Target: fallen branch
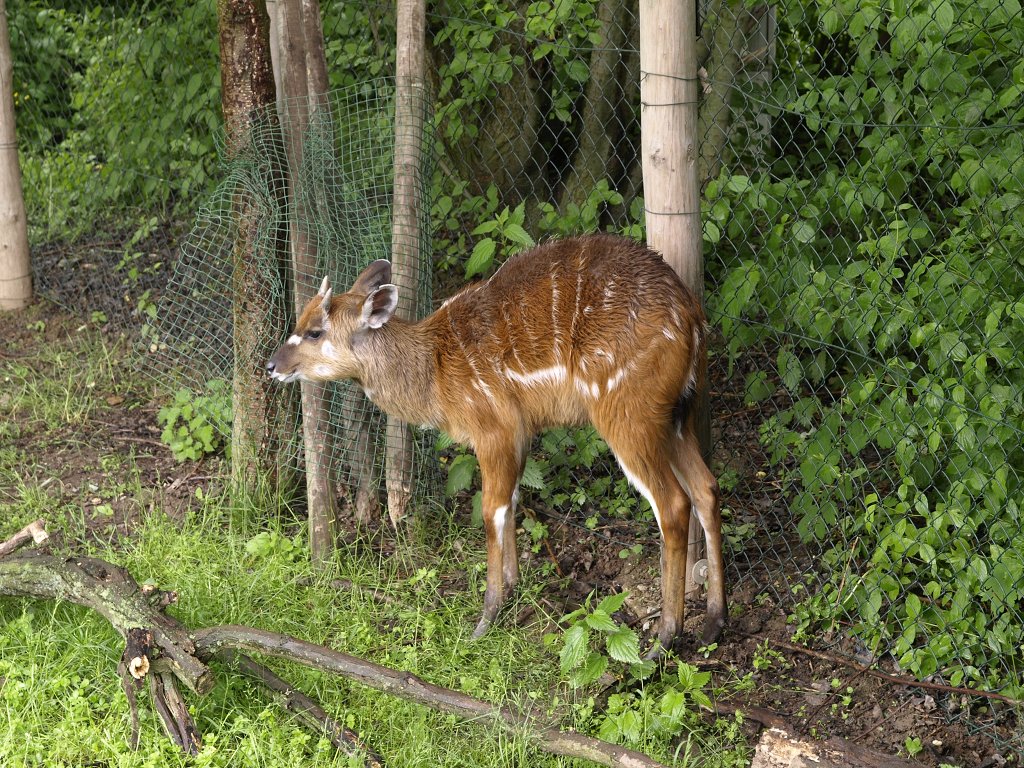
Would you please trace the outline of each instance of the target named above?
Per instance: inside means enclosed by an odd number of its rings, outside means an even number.
[[[428,706],[434,709],[472,719],[494,723],[510,732],[534,736],[539,746],[546,751],[563,756],[588,759],[601,765],[627,768],[654,767],[662,765],[644,754],[570,731],[561,731],[556,726],[540,723],[530,716],[514,712],[510,707],[498,707],[454,690],[434,685],[410,673],[396,670],[347,654],[286,635],[235,625],[228,625],[198,630],[193,636],[199,657],[206,658],[226,648],[254,651],[297,662],[316,669],[333,672],[381,691]]]
[[[296,661],[310,667],[350,678],[376,689],[448,713],[495,724],[505,730],[531,739],[539,748],[553,754],[584,759],[612,768],[665,768],[647,755],[558,727],[532,715],[516,712],[510,706],[498,707],[453,690],[430,684],[419,677],[289,636],[241,626],[225,626],[202,629],[190,634],[178,621],[162,612],[175,599],[173,593],[154,591],[145,594],[128,571],[96,558],[62,559],[47,555],[35,555],[0,558],[0,594],[67,601],[97,610],[125,638],[133,637],[118,667],[133,716],[133,743],[137,742],[137,714],[134,699],[142,679],[149,679],[151,694],[169,736],[186,752],[197,753],[201,739],[176,686],[176,681],[202,696],[213,687],[213,673],[206,664],[214,655],[236,660],[240,669],[270,689],[303,724],[327,735],[336,746],[363,760],[367,768],[380,768],[383,762],[350,731],[340,726],[317,704],[253,660],[234,652],[248,650]]]
[[[43,520],[39,519],[30,523],[17,533],[4,542],[0,544],[0,557],[8,555],[31,541],[38,545],[48,538],[48,534],[45,530],[45,525]]]

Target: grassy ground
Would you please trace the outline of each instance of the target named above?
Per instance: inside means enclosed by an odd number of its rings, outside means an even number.
[[[743,734],[734,719],[714,720],[696,706],[701,694],[716,695],[701,679],[681,681],[674,671],[642,684],[622,685],[625,665],[612,660],[603,680],[577,689],[567,684],[565,638],[544,569],[530,567],[504,620],[480,642],[468,638],[480,608],[484,558],[480,533],[443,509],[395,541],[390,533],[346,547],[327,573],[315,573],[307,560],[302,523],[289,513],[233,504],[222,490],[223,464],[216,458],[178,465],[159,443],[155,415],[162,395],[135,374],[128,343],[46,306],[37,304],[29,312],[0,318],[0,541],[37,517],[46,519],[54,553],[95,555],[127,567],[137,579],[179,592],[179,603],[169,610],[190,628],[235,623],[284,632],[419,675],[430,682],[556,720],[564,726],[617,737],[672,764],[744,765],[748,754]],[[7,766],[343,766],[349,763],[323,739],[307,731],[245,679],[218,667],[218,686],[207,697],[188,697],[204,741],[199,758],[185,760],[162,733],[157,717],[143,704],[141,750],[129,749],[130,713],[115,670],[124,645],[99,615],[70,605],[0,597],[0,764]],[[541,754],[526,741],[335,678],[284,663],[268,664],[323,704],[330,714],[356,730],[392,766],[551,766],[576,764]],[[597,629],[589,633],[595,650],[606,655]]]

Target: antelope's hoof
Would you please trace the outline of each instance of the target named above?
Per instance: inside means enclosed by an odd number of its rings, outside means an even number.
[[[704,628],[702,634],[702,643],[706,646],[716,642],[719,638],[726,622],[723,616],[711,616],[709,615],[705,617]]]
[[[479,621],[475,629],[472,634],[472,639],[478,639],[482,637],[486,634],[492,623],[492,620],[484,616]]]

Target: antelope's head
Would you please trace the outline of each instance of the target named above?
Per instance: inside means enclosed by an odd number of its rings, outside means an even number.
[[[297,380],[324,381],[359,378],[362,370],[360,355],[371,335],[393,316],[398,300],[397,287],[391,283],[391,264],[385,260],[378,260],[366,267],[349,290],[335,297],[325,276],[318,293],[303,309],[293,333],[268,361],[266,368],[269,375],[276,380],[286,382]]]

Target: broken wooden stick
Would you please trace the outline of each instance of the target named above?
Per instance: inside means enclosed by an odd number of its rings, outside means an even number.
[[[45,522],[41,519],[37,519],[26,526],[3,543],[0,543],[0,558],[13,552],[31,541],[37,545],[48,539],[48,534],[45,529]]]

